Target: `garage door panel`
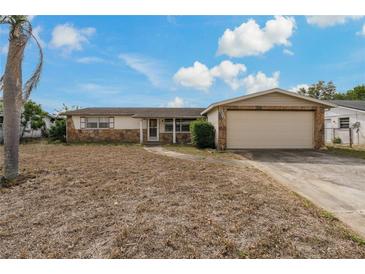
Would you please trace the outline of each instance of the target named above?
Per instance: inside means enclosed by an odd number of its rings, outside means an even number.
[[[286,148],[313,148],[313,128],[314,123],[313,112],[307,111],[227,111],[227,148]]]

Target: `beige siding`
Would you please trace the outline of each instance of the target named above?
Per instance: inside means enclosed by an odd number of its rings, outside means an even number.
[[[72,119],[75,129],[80,129],[80,116],[72,116]]]
[[[140,127],[140,119],[133,118],[129,116],[115,116],[114,119],[114,128],[117,129],[139,129]]]
[[[218,143],[218,133],[219,129],[218,122],[218,108],[215,108],[207,114],[208,121],[213,124],[213,125],[215,129],[215,144],[217,147]]]
[[[249,99],[238,101],[228,104],[226,105],[229,106],[317,106],[318,104],[298,98],[290,96],[276,92],[277,93],[272,93],[256,97]]]
[[[165,119],[159,119],[159,132],[161,133],[165,133]]]
[[[313,148],[314,144],[314,112],[308,111],[227,111],[227,148],[235,149],[242,148],[257,148],[261,149],[280,148]]]
[[[114,128],[117,129],[139,129],[140,127],[140,119],[133,118],[129,116],[115,116],[114,119]],[[80,116],[72,116],[73,124],[74,122],[75,129],[80,129]],[[144,121],[143,126],[143,128],[146,128],[146,121]],[[109,117],[111,116],[107,116],[105,117]]]

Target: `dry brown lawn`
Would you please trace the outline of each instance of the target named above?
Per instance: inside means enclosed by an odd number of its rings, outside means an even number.
[[[0,190],[0,258],[7,258],[365,258],[365,247],[360,240],[338,221],[280,185],[253,167],[233,167],[202,161],[179,160],[153,154],[138,146],[110,145],[69,145],[30,144],[21,146],[21,184]]]

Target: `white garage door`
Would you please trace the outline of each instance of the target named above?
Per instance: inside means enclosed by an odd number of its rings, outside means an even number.
[[[227,111],[227,148],[233,149],[246,148],[270,149],[283,148],[313,148],[314,144],[313,140],[314,132],[314,113],[310,111]]]

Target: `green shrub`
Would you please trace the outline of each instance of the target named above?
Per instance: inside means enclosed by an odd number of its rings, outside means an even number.
[[[205,120],[201,119],[195,121],[190,124],[190,130],[192,142],[195,145],[199,148],[214,148],[215,132],[214,126],[209,122]]]
[[[49,129],[49,138],[54,141],[58,140],[59,141],[65,142],[66,140],[66,120],[64,119],[58,119],[60,120],[56,120],[54,125]]]
[[[336,137],[333,139],[333,143],[336,144],[341,144],[342,142],[341,138],[340,137]]]

